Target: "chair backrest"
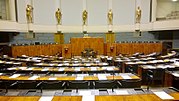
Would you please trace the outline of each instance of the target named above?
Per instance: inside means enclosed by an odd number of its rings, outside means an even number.
[[[123,80],[121,81],[122,85],[122,88],[140,88],[141,86],[141,80]]]
[[[89,85],[88,86],[88,81],[69,81],[68,88],[71,89],[88,89]]]
[[[99,88],[97,89],[104,88],[115,88],[116,86],[116,81],[111,81],[113,80],[109,81],[110,80],[106,81],[101,80],[99,81],[95,81],[95,88]]]

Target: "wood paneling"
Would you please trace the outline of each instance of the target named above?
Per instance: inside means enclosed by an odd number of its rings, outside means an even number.
[[[137,52],[143,53],[145,54],[149,54],[153,52],[162,52],[162,43],[119,43],[115,45],[117,46],[116,50],[116,55],[121,54],[119,53],[124,54],[133,54]]]
[[[124,54],[133,54],[137,52],[148,54],[154,52],[162,52],[162,43],[105,43],[104,45],[104,39],[102,38],[71,38],[71,44],[57,44],[41,45],[37,45],[19,46],[11,46],[12,56],[15,57],[23,55],[33,56],[46,55],[54,55],[58,53],[58,52],[63,54],[61,55],[65,57],[65,58],[69,58],[73,56],[81,56],[81,52],[84,51],[85,48],[92,48],[93,50],[98,52],[98,55],[102,55],[115,56],[119,54],[119,53]],[[65,48],[68,48],[68,51],[65,52]],[[114,49],[111,49],[112,48]]]
[[[58,53],[59,52],[60,54],[62,50],[62,46],[59,44],[51,44],[47,45],[35,45],[21,46],[12,46],[11,49],[13,58],[14,57],[20,56],[23,55],[33,56],[46,55],[54,55]]]
[[[67,58],[71,58],[72,56],[72,52],[71,54],[72,51],[71,44],[63,44],[62,47],[62,57]]]
[[[81,52],[84,51],[85,48],[92,48],[93,50],[98,52],[98,55],[103,55],[104,53],[104,39],[102,38],[71,38],[72,51],[72,55],[77,56],[81,56]]]

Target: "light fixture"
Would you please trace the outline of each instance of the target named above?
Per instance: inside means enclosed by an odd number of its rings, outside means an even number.
[[[177,0],[171,0],[174,2],[179,1]]]

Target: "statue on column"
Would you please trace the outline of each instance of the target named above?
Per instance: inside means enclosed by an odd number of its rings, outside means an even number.
[[[57,24],[60,25],[61,25],[61,22],[62,14],[59,8],[58,8],[55,14],[57,20]]]
[[[111,9],[110,9],[107,16],[108,16],[108,23],[109,25],[113,25],[113,13]]]
[[[138,7],[136,11],[136,23],[140,23],[141,17],[141,12],[142,12],[139,6]]]
[[[84,10],[82,15],[83,21],[83,25],[87,25],[87,21],[88,13],[86,10]]]
[[[32,17],[33,13],[32,15],[33,11],[33,7],[31,5],[27,5],[26,9],[26,13],[27,21],[28,23],[32,23],[33,21],[32,22],[33,19],[33,15]]]

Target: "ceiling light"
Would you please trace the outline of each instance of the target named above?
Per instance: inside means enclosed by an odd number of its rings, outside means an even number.
[[[174,2],[179,1],[177,0],[171,0]]]

